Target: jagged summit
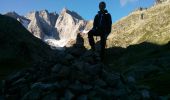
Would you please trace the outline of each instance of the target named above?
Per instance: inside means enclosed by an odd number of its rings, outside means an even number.
[[[86,23],[81,16],[80,16],[76,13],[72,11],[67,10],[69,9],[64,8],[61,12],[61,13],[58,18],[56,23],[55,27],[60,34],[59,33],[60,39],[66,40],[64,41],[68,41],[64,43],[66,43],[71,40],[75,40],[78,33],[85,27]]]
[[[17,20],[22,23],[22,25],[26,28],[28,28],[28,24],[30,23],[30,20],[23,16],[21,16],[14,11],[13,12],[9,12],[3,15],[9,16]]]
[[[51,14],[46,10],[40,10],[42,11],[37,11],[29,12],[31,13],[27,14],[27,18],[31,20],[30,24],[29,25],[28,30],[32,33],[37,37],[43,39],[47,36],[51,37],[58,38],[57,33],[54,27],[54,25],[58,17],[58,15],[56,14]]]
[[[3,15],[9,16],[15,19],[19,18],[23,18],[22,19],[26,20],[28,19],[23,16],[20,16],[19,14],[14,11],[10,12],[8,12]]]
[[[12,12],[8,12],[4,15],[14,15],[12,17],[16,16],[20,16],[14,11],[10,11]]]
[[[86,21],[79,15],[76,12],[68,10],[67,8],[63,8],[63,9],[60,14],[58,14],[55,12],[48,12],[48,10],[32,11],[28,13],[24,19],[29,20],[29,23],[28,20],[26,24],[24,24],[22,22],[22,20],[19,20],[16,18],[18,18],[21,16],[16,13],[11,13],[7,15],[13,17],[18,20],[20,22],[35,36],[41,39],[51,45],[55,47],[61,46],[62,47],[66,45],[69,41],[75,41],[77,34],[82,30],[83,30],[86,24]],[[61,43],[59,42],[62,41]],[[59,40],[61,41],[58,41]]]
[[[80,20],[84,20],[80,15],[73,11],[68,10],[67,8],[63,8],[61,12],[61,15],[64,15],[66,13]]]

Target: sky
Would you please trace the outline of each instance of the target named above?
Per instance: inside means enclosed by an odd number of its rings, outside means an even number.
[[[93,20],[99,9],[98,6],[99,2],[103,1],[106,2],[106,8],[111,15],[112,17],[112,21],[115,22],[122,18],[122,17],[126,16],[131,12],[140,7],[149,7],[153,5],[154,4],[154,0],[0,0],[0,13],[3,14],[7,12],[14,11],[21,15],[25,15],[29,12],[32,11],[47,10],[50,12],[55,12],[60,13],[63,8],[66,8],[72,11],[74,11],[76,12],[86,20]]]

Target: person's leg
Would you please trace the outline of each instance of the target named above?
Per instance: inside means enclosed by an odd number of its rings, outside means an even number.
[[[95,32],[94,30],[90,30],[88,33],[88,37],[89,43],[91,47],[92,50],[95,50],[95,44],[93,36],[94,36]]]
[[[103,35],[101,35],[101,53],[100,51],[101,60],[105,59],[104,58],[105,51],[106,39],[108,38]]]

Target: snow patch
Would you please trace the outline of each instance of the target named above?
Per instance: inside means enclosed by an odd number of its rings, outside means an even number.
[[[68,43],[68,39],[64,39],[56,40],[55,38],[51,37],[45,37],[44,41],[49,45],[50,45],[52,49],[64,50],[64,46]]]

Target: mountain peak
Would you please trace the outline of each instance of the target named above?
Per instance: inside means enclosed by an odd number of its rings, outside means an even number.
[[[44,9],[45,10],[40,10],[39,13],[44,13],[48,14],[49,13],[48,10]]]
[[[61,13],[65,13],[69,11],[68,9],[64,7],[61,12]]]
[[[61,15],[68,14],[75,18],[80,20],[84,20],[80,15],[73,11],[68,10],[67,8],[63,8],[61,12]]]
[[[19,15],[14,11],[10,12],[7,12],[5,15],[15,18],[15,19],[19,17]]]
[[[68,8],[63,8],[61,11],[61,15],[67,14],[71,14],[73,12],[67,9]]]
[[[8,14],[19,15],[14,11],[12,11],[10,12],[5,13]]]

